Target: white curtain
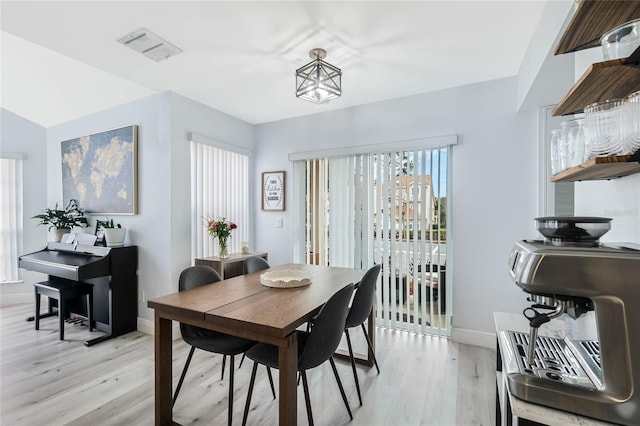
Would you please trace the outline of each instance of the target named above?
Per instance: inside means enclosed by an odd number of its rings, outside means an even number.
[[[367,154],[329,159],[329,192],[328,205],[329,217],[328,226],[330,230],[329,247],[329,265],[336,266],[363,268],[371,267],[373,259],[367,243],[371,238],[373,230],[371,217],[368,213],[371,194],[370,176],[369,172],[371,157]]]
[[[22,238],[22,158],[0,158],[0,273],[0,282],[9,282],[19,280],[18,257],[22,248],[21,242]]]
[[[229,252],[240,252],[240,242],[249,241],[250,231],[249,184],[249,155],[213,146],[202,136],[192,137],[191,150],[192,230],[192,248],[193,256],[198,258],[214,256],[218,255],[218,241],[211,238],[207,231],[205,223],[208,218],[212,219],[223,217],[237,225],[237,229],[232,232],[229,241]]]

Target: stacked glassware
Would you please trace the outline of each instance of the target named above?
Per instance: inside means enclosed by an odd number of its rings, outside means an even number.
[[[625,115],[624,120],[626,123],[626,132],[625,132],[623,152],[627,154],[632,154],[636,152],[640,149],[640,90],[628,96],[625,103]]]
[[[551,130],[552,135],[550,146],[550,154],[552,174],[556,174],[564,170],[578,165],[585,161],[585,144],[584,119],[580,118],[568,120],[561,122],[561,129]]]
[[[584,119],[575,119],[562,122],[561,129],[552,130],[550,149],[550,154],[552,174],[556,174],[564,170],[578,165],[591,158],[633,154],[640,149],[640,90],[630,95],[625,99],[617,99],[591,104],[584,108]]]

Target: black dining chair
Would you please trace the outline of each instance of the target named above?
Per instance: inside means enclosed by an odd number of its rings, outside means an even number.
[[[269,263],[263,258],[259,256],[253,256],[248,258],[244,262],[244,274],[248,274],[256,272],[270,268]]]
[[[362,399],[353,351],[350,337],[348,329],[354,327],[361,326],[367,342],[369,353],[372,355],[378,374],[380,373],[379,368],[372,345],[364,324],[373,308],[375,292],[375,286],[381,269],[381,265],[373,265],[364,275],[360,282],[356,286],[355,294],[345,322],[345,327],[344,331],[346,338],[359,402],[362,406]]]
[[[298,342],[298,367],[302,380],[309,425],[313,425],[313,418],[310,400],[306,371],[320,365],[329,360],[343,400],[352,421],[353,417],[341,382],[334,362],[333,355],[340,342],[348,311],[348,305],[353,293],[354,285],[350,284],[337,292],[325,303],[316,317],[310,332],[300,330],[296,330]],[[279,350],[277,346],[262,343],[258,343],[246,352],[246,356],[254,361],[253,368],[243,418],[243,425],[245,425],[249,411],[258,363],[274,368],[279,368]]]
[[[228,402],[228,424],[232,425],[234,376],[234,361],[235,355],[242,353],[254,346],[256,342],[242,338],[210,330],[187,324],[180,323],[180,328],[183,340],[191,346],[190,350],[173,397],[173,406],[176,401],[194,353],[196,348],[206,351],[230,356],[230,378]],[[179,278],[179,292],[218,282],[221,278],[217,271],[208,266],[198,265],[189,267],[182,271]],[[268,370],[272,391],[275,399],[275,391],[270,370]]]

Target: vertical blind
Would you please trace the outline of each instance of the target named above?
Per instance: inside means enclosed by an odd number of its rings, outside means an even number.
[[[336,158],[305,160],[305,254],[308,263],[367,269],[374,264],[380,264],[382,269],[376,293],[377,301],[376,318],[378,323],[385,326],[423,332],[449,333],[450,323],[446,303],[446,158],[447,148],[348,155]]]
[[[18,257],[21,250],[22,219],[22,160],[18,158],[0,158],[0,282],[8,282],[20,280],[18,265]]]
[[[223,217],[238,225],[237,229],[233,231],[229,240],[229,252],[239,251],[241,241],[247,241],[250,234],[249,183],[249,156],[199,142],[191,141],[192,239],[194,257],[203,257],[218,256],[218,240],[213,240],[208,234],[205,223],[207,219],[212,219]]]

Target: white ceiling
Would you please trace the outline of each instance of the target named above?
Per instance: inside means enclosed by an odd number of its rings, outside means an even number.
[[[272,121],[515,75],[518,71],[546,1],[300,1],[192,1],[82,1],[3,1],[1,5],[1,107],[47,127],[158,92],[172,91],[254,124]],[[326,61],[343,70],[343,96],[327,104],[317,105],[296,98],[294,92],[294,70],[309,62],[308,51],[316,46],[327,49]],[[146,28],[185,51],[167,60],[156,62],[118,43],[118,39],[141,27]]]

